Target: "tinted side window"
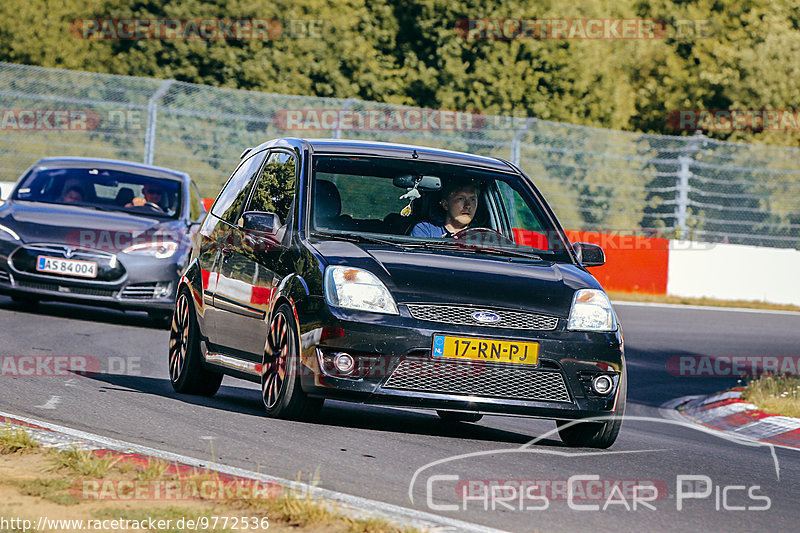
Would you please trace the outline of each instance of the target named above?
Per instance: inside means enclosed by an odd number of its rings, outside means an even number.
[[[264,151],[251,157],[243,162],[234,173],[218,197],[211,210],[212,214],[232,224],[235,224],[247,198],[254,177],[259,169],[265,155]]]
[[[503,198],[512,228],[535,231],[542,231],[543,225],[536,217],[534,213],[534,209],[528,206],[524,198],[513,188],[507,183],[497,180],[497,186]]]
[[[278,215],[282,223],[286,223],[295,194],[296,160],[291,154],[284,152],[272,152],[265,166],[255,190],[251,201],[248,210],[253,211],[273,212]]]

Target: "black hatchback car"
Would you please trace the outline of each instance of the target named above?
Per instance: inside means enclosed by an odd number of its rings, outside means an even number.
[[[6,202],[0,206],[0,294],[8,294],[17,301],[30,305],[42,300],[60,300],[147,312],[165,326],[172,317],[178,278],[186,263],[191,247],[191,235],[206,214],[196,186],[187,174],[169,169],[125,161],[77,157],[42,158],[26,171],[18,181]]]
[[[213,396],[225,374],[260,383],[268,416],[301,419],[315,414],[326,398],[377,404],[433,409],[446,421],[477,421],[484,414],[527,416],[556,419],[562,439],[569,445],[608,447],[616,440],[625,407],[626,377],[622,335],[609,299],[585,267],[604,264],[602,249],[582,242],[571,245],[541,194],[520,169],[503,160],[437,149],[374,142],[286,139],[273,140],[246,151],[200,228],[189,263],[180,281],[168,352],[171,380],[175,391]]]

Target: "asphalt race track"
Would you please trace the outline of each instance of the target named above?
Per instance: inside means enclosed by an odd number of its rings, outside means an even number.
[[[433,413],[328,402],[315,424],[270,420],[263,416],[258,389],[227,376],[217,397],[206,399],[174,394],[167,378],[167,331],[153,328],[144,316],[63,304],[42,304],[32,312],[0,296],[0,355],[4,356],[0,388],[0,410],[206,460],[216,461],[289,479],[319,477],[319,486],[510,531],[796,531],[800,512],[797,505],[800,451],[747,444],[682,424],[662,406],[679,397],[717,392],[737,383],[736,377],[680,376],[669,374],[667,362],[676,355],[800,355],[800,314],[722,311],[633,305],[616,306],[624,328],[629,380],[627,419],[616,444],[608,451],[565,448],[553,433],[529,446],[525,443],[556,428],[552,422],[517,418],[487,417],[478,424],[443,425]],[[21,377],[5,356],[80,356],[68,360],[88,365],[89,375],[48,375],[49,367],[38,368],[35,376]],[[565,488],[570,477],[574,490],[570,499]],[[679,476],[692,476],[679,485]]]

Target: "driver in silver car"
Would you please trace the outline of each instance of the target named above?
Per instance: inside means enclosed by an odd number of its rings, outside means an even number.
[[[445,213],[444,223],[440,224],[425,221],[417,223],[411,231],[411,236],[433,238],[453,237],[462,230],[467,229],[472,222],[478,206],[479,188],[472,182],[450,181],[444,189],[440,203]]]
[[[163,210],[164,210],[163,200],[164,198],[164,191],[160,186],[152,184],[145,184],[142,189],[142,193],[144,197],[136,197],[124,207],[140,207],[149,203],[154,204]]]

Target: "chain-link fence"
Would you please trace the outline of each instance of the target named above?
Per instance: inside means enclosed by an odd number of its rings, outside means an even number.
[[[24,170],[42,156],[79,155],[144,161],[189,172],[198,183],[203,194],[212,198],[235,166],[242,149],[279,136],[358,138],[439,147],[499,157],[516,163],[534,180],[567,229],[648,234],[705,241],[800,248],[800,149],[720,142],[699,135],[684,137],[638,134],[543,121],[531,118],[493,117],[454,112],[440,112],[347,99],[289,96],[211,87],[173,81],[97,74],[0,63],[0,180],[16,180]]]

